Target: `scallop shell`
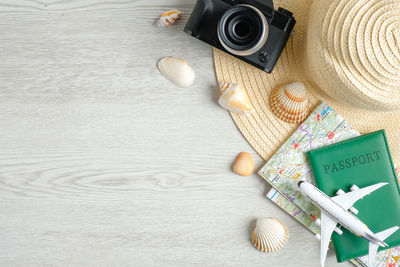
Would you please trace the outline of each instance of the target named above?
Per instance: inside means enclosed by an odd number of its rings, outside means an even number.
[[[192,68],[185,60],[177,58],[171,57],[164,57],[159,60],[157,64],[160,73],[170,81],[176,85],[185,87],[193,84],[195,78],[195,74]]]
[[[282,222],[275,218],[259,218],[257,221],[256,226],[251,236],[252,244],[259,250],[265,252],[273,252],[278,250],[282,248],[286,243],[289,237],[289,232],[286,226]]]
[[[157,24],[157,26],[161,26],[168,27],[175,23],[183,14],[183,12],[181,12],[178,10],[171,10],[161,14],[161,15],[159,20]]]
[[[251,175],[254,171],[254,162],[253,158],[251,154],[247,152],[242,152],[238,154],[232,168],[234,172],[238,174],[243,176],[247,176]]]
[[[272,92],[270,99],[271,108],[275,115],[279,118],[289,123],[298,123],[303,121],[307,117],[309,110],[309,100],[306,93],[306,90],[303,83],[299,82],[293,82],[293,83],[278,87]]]
[[[218,101],[221,106],[231,111],[247,116],[251,114],[254,110],[247,93],[242,87],[235,83],[221,82],[220,87],[221,92],[223,92]]]

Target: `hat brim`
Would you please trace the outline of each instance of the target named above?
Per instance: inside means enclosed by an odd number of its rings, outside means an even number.
[[[226,53],[214,48],[214,61],[216,74],[219,81],[240,83],[247,92],[255,110],[249,117],[230,112],[232,117],[241,132],[257,152],[267,161],[295,130],[300,125],[286,123],[275,116],[271,110],[269,100],[270,95],[273,89],[282,84],[286,84],[296,81],[304,82],[310,101],[310,112],[322,101],[327,103],[357,130],[361,133],[366,133],[385,128],[393,159],[400,164],[400,111],[386,111],[362,109],[351,105],[342,103],[330,97],[326,94],[306,76],[304,72],[305,48],[305,34],[308,15],[316,15],[308,13],[313,1],[304,0],[294,1],[281,1],[274,1],[275,7],[281,6],[293,12],[297,22],[294,29],[294,33],[289,39],[273,71],[269,74]]]
[[[400,111],[379,111],[362,109],[343,104],[331,98],[305,77],[300,71],[300,66],[296,60],[300,59],[296,53],[299,48],[293,35],[289,40],[274,70],[269,74],[250,65],[218,49],[214,49],[214,59],[215,69],[218,81],[223,81],[241,84],[248,94],[255,110],[251,115],[246,116],[231,112],[231,116],[239,129],[250,144],[260,155],[263,159],[268,160],[295,130],[300,124],[291,124],[283,121],[276,117],[270,108],[269,97],[273,89],[282,84],[286,84],[296,81],[300,81],[305,84],[311,105],[310,111],[314,109],[321,101],[325,102],[337,112],[357,130],[361,133],[366,133],[381,129],[385,129],[394,162],[399,162],[400,158]]]

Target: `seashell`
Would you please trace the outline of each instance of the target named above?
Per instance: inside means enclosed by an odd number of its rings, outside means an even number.
[[[161,26],[168,27],[175,23],[183,14],[183,12],[181,12],[178,10],[171,10],[161,14],[159,21],[157,22],[157,26]]]
[[[282,222],[275,218],[259,218],[256,223],[255,228],[251,236],[251,240],[254,246],[259,250],[265,252],[273,252],[278,250],[282,248],[286,243],[289,237],[289,232],[286,226]]]
[[[251,175],[254,171],[254,162],[253,158],[251,154],[247,152],[240,152],[236,158],[232,168],[234,172],[238,174],[243,176],[247,176]]]
[[[307,117],[309,109],[309,102],[304,84],[300,82],[293,82],[293,83],[278,87],[272,92],[270,99],[271,108],[275,115],[279,118],[289,123],[298,123],[303,121]]]
[[[176,85],[185,87],[193,84],[195,78],[195,74],[192,68],[185,60],[177,58],[171,57],[164,57],[159,60],[157,64],[160,73],[170,81]]]
[[[220,88],[221,92],[223,92],[218,101],[221,106],[228,110],[247,116],[251,114],[254,110],[250,100],[246,91],[242,87],[237,84],[225,82],[220,82]]]

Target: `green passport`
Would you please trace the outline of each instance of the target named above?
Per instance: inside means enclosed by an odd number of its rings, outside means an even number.
[[[360,219],[374,232],[379,232],[396,225],[400,226],[400,189],[391,157],[384,130],[375,132],[306,152],[311,165],[315,181],[317,187],[329,196],[335,196],[338,189],[348,192],[350,187],[354,184],[360,188],[372,185],[381,182],[387,182],[388,184],[359,200],[353,206],[360,212],[356,215]],[[368,241],[357,236],[342,227],[343,235],[338,235],[335,231],[331,238],[335,248],[338,262],[341,262],[368,254]],[[386,249],[400,245],[400,230],[398,230],[384,241],[390,246],[387,248],[380,248],[379,250]]]

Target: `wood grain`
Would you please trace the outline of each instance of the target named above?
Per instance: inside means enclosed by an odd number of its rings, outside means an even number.
[[[237,130],[228,113],[216,104],[218,93],[212,62],[211,48],[182,32],[195,1],[172,0],[164,1],[116,1],[82,0],[66,1],[2,0],[0,4],[0,240],[0,266],[290,266],[319,266],[319,244],[308,231],[264,197],[268,187],[258,176],[240,177],[231,172],[231,164],[239,151],[251,151],[255,157],[258,169],[263,163]],[[254,249],[248,238],[256,217],[273,216],[280,218],[288,227],[291,233],[287,247],[273,254],[263,254]],[[155,62],[162,56],[184,57],[194,68],[197,76],[194,85],[188,88],[179,88],[171,84],[158,73]],[[184,18],[171,28],[159,28],[154,25],[160,12],[177,7],[185,12]],[[327,266],[336,265],[332,250],[328,257]]]

